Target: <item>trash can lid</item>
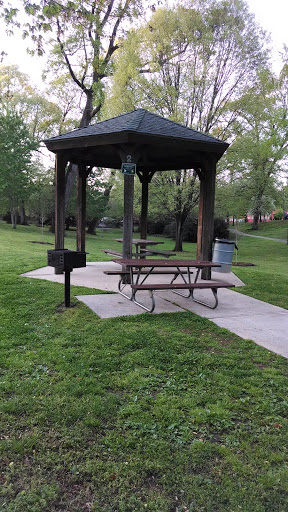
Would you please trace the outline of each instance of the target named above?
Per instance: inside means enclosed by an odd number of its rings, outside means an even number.
[[[233,244],[236,245],[234,241],[226,240],[228,239],[215,238],[215,240],[213,241],[217,242],[229,244]]]

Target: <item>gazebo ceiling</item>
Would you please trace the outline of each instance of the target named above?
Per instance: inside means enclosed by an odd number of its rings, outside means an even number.
[[[201,167],[201,163],[211,155],[218,161],[229,146],[228,144],[220,140],[161,117],[144,109],[138,109],[129,113],[57,136],[44,141],[48,149],[55,153],[64,154],[70,162],[77,164],[84,164],[88,166],[96,166],[109,168],[120,169],[122,163],[121,152],[125,151],[129,153],[133,147],[133,157],[137,166],[137,171],[147,172],[161,170],[176,170],[186,168]]]

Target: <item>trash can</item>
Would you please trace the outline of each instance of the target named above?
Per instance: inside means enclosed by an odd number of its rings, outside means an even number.
[[[224,239],[215,238],[214,244],[212,262],[215,263],[221,264],[221,267],[217,267],[213,269],[213,271],[223,273],[228,273],[231,271],[232,259],[233,259],[234,247],[238,249],[235,242]]]

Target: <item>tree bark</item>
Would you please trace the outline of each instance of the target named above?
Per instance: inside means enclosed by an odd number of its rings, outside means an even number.
[[[24,199],[23,201],[22,199],[19,212],[20,218],[20,225],[28,225],[25,209],[24,203]]]
[[[96,231],[97,224],[99,220],[98,217],[94,217],[89,221],[87,223],[87,227],[88,225],[87,232],[88,234],[95,235],[97,234]]]
[[[258,211],[256,211],[253,216],[253,219],[252,230],[258,230],[259,226],[259,222],[260,212]]]
[[[182,221],[182,217],[177,216],[176,221],[175,243],[175,245],[172,251],[183,252],[183,234],[184,224]]]

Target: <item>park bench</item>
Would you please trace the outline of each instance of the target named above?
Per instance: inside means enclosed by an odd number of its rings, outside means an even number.
[[[146,256],[158,256],[156,255],[162,256],[168,258],[172,256],[173,256],[177,255],[171,251],[163,250],[145,249],[141,249],[140,251],[140,255],[145,257]]]
[[[236,286],[231,283],[218,282],[214,282],[208,279],[206,282],[182,283],[153,283],[135,284],[131,284],[132,294],[131,300],[149,312],[153,312],[155,305],[154,291],[170,290],[186,298],[190,297],[196,302],[212,309],[216,308],[218,304],[218,300],[217,291],[220,288],[230,288]],[[214,306],[204,302],[194,298],[193,291],[196,289],[211,289],[215,300]],[[150,309],[147,308],[140,303],[135,300],[136,292],[141,290],[143,291],[145,290],[150,292],[150,296],[152,301],[152,305]],[[188,290],[189,294],[186,296],[177,290]]]
[[[119,252],[119,251],[107,249],[102,249],[102,250],[104,253],[119,257],[122,257],[122,253]]]

